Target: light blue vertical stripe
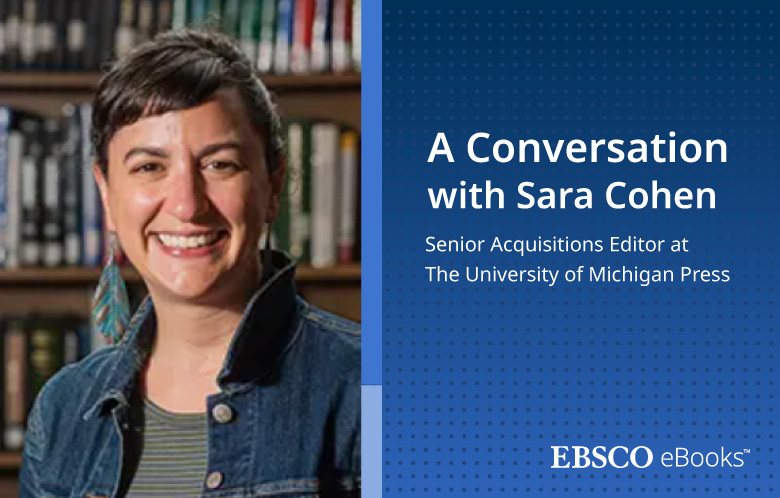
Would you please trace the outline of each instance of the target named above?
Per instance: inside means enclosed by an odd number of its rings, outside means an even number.
[[[362,498],[381,498],[382,494],[382,386],[368,386],[364,385],[361,392],[362,416],[362,429],[361,433],[362,441],[361,449],[362,461]]]

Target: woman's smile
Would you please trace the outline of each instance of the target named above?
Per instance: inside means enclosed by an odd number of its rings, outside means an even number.
[[[171,232],[157,232],[152,235],[152,239],[157,242],[165,253],[175,257],[195,257],[211,255],[214,252],[223,250],[228,238],[228,232],[225,230],[211,230],[209,231]]]

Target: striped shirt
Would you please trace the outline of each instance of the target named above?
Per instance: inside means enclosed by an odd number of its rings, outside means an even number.
[[[180,498],[201,497],[207,468],[207,426],[208,422],[206,413],[182,414],[168,412],[145,398],[143,406],[143,416],[135,420],[132,425],[137,438],[134,454],[129,456],[137,464],[126,497],[130,498],[173,497]]]

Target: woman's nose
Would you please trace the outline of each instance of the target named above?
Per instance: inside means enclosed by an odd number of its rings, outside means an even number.
[[[193,221],[208,211],[208,202],[203,177],[193,168],[185,168],[184,171],[177,172],[170,177],[166,190],[166,198],[165,205],[168,212],[181,221]]]

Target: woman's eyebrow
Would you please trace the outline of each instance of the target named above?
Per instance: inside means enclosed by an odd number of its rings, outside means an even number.
[[[123,162],[125,163],[135,155],[148,155],[161,158],[168,158],[168,153],[164,149],[156,147],[140,146],[142,147],[134,147],[129,150],[125,155]]]
[[[218,142],[207,145],[202,148],[197,152],[195,157],[199,160],[203,158],[225,149],[236,149],[241,151],[243,147],[240,142],[232,140],[227,140],[229,141]]]

